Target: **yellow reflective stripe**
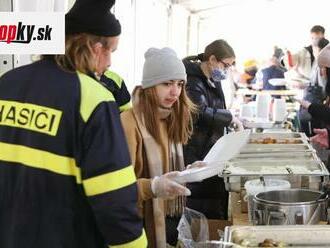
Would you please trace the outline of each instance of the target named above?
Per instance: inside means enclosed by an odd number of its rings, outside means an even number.
[[[58,174],[70,176],[75,176],[78,183],[81,183],[80,170],[77,166],[74,159],[69,157],[63,156],[58,155],[53,153],[21,145],[17,145],[0,142],[0,160],[8,162],[13,162],[22,164],[26,166],[41,169],[47,170]]]
[[[143,229],[142,235],[140,237],[135,240],[125,244],[117,245],[113,246],[109,246],[109,248],[143,248],[147,247],[148,244],[145,232]]]
[[[115,101],[115,100],[111,92],[103,86],[98,82],[89,76],[79,72],[77,72],[80,80],[81,92],[80,114],[86,123],[93,111],[94,111],[98,104],[105,101]]]
[[[62,111],[44,106],[40,105],[33,104],[14,101],[10,101],[0,100],[0,125],[9,126],[17,128],[21,128],[50,135],[52,136],[56,136],[59,127],[62,114]]]
[[[83,179],[83,183],[85,190],[87,196],[91,196],[119,189],[127,186],[132,184],[137,181],[135,175],[134,171],[133,166],[130,165],[122,169],[101,175],[91,178],[84,180]]]
[[[122,112],[128,110],[132,108],[132,106],[131,102],[129,102],[119,107],[120,112]]]
[[[116,83],[119,88],[121,88],[121,87],[123,80],[119,75],[111,71],[107,70],[104,74],[106,77],[112,80]]]

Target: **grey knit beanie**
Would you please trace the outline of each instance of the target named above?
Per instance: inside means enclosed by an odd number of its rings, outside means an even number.
[[[186,81],[186,71],[183,62],[177,56],[177,55],[173,49],[166,47],[161,49],[153,48],[149,48],[145,53],[145,61],[143,69],[142,84],[142,88],[147,88],[152,87],[161,83],[165,81],[172,80],[182,80]]]

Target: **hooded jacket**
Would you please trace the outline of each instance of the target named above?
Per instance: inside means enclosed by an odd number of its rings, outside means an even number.
[[[187,84],[186,86],[188,95],[193,102],[197,105],[199,111],[194,121],[194,132],[187,145],[184,146],[184,152],[185,164],[190,164],[197,160],[202,160],[218,139],[224,135],[226,127],[230,125],[232,118],[230,111],[226,110],[225,98],[220,82],[213,81],[211,84],[201,70],[200,63],[184,60],[184,64],[187,72]],[[223,180],[216,176],[199,183],[192,183],[188,186],[192,192],[192,196],[187,198],[187,206],[205,214],[207,218],[218,219],[227,219],[228,197],[228,192],[226,192]]]
[[[199,63],[192,62],[188,60],[184,60],[184,64],[187,72],[187,83],[186,87],[189,98],[196,104],[199,110],[198,114],[195,119],[194,126],[194,133],[185,148],[185,162],[188,163],[203,159],[215,142],[224,135],[225,128],[229,126],[232,120],[232,116],[229,110],[226,110],[225,97],[222,89],[221,82],[213,82],[215,87],[212,86],[202,71]]]

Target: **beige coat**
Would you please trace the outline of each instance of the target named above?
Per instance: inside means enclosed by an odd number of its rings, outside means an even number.
[[[155,228],[153,215],[152,202],[153,194],[151,188],[151,180],[149,174],[149,169],[145,167],[147,163],[143,162],[146,160],[144,148],[143,147],[142,136],[138,128],[136,119],[131,108],[130,110],[126,111],[121,114],[121,120],[124,129],[129,149],[133,167],[134,166],[136,175],[138,179],[137,181],[138,187],[138,207],[140,215],[144,218],[144,223],[148,239],[149,247],[156,247],[155,242]],[[163,173],[169,172],[169,143],[166,125],[166,121],[161,121],[161,139],[162,143],[159,147],[159,151],[163,162]]]

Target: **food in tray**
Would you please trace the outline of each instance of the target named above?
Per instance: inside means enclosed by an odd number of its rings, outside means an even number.
[[[239,233],[234,232],[233,235],[232,239],[233,243],[239,245],[239,247],[258,247],[258,243],[256,239],[255,235],[251,234],[245,235],[244,236]]]
[[[233,243],[238,245],[237,246],[238,247],[240,248],[244,247],[248,248],[249,247],[283,247],[281,248],[287,247],[286,243],[281,241],[275,241],[271,239],[266,239],[262,242],[257,242],[256,238],[251,235],[252,236],[243,238],[235,237],[233,239]],[[235,248],[236,246],[232,246]]]
[[[258,247],[286,247],[285,243],[280,241],[277,241],[277,242],[271,239],[265,239],[263,242],[258,244]]]
[[[282,175],[289,174],[318,174],[322,173],[321,169],[317,167],[309,168],[307,166],[301,165],[284,164],[279,166],[280,165],[264,166],[249,166],[243,165],[239,166],[231,164],[228,164],[228,165],[223,172],[224,175],[229,174],[258,174],[256,175],[263,174],[284,174]]]
[[[256,237],[253,237],[255,236],[251,234],[249,235],[244,237],[244,238],[239,235],[234,235],[233,238],[233,243],[238,245],[240,248],[243,247],[249,248],[252,247],[280,247],[284,248],[287,247],[285,243],[281,241],[275,241],[272,239],[266,239],[262,242],[257,243]]]
[[[301,144],[303,143],[302,140],[298,139],[278,139],[267,137],[266,138],[258,139],[250,139],[249,143],[252,144]]]

